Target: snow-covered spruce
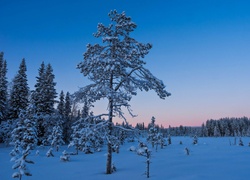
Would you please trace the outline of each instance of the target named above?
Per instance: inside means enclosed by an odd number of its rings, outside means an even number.
[[[8,107],[8,88],[7,73],[7,64],[6,60],[3,59],[4,53],[2,52],[0,52],[0,123],[7,119]],[[0,137],[0,143],[1,141],[1,135]]]
[[[157,146],[159,144],[161,148],[162,150],[164,146],[166,146],[165,140],[162,133],[158,133],[157,136]]]
[[[26,165],[26,163],[35,163],[32,161],[27,159],[27,157],[30,153],[30,150],[35,148],[37,143],[37,138],[36,134],[35,123],[28,119],[29,116],[24,112],[22,112],[19,116],[18,122],[15,129],[12,132],[12,145],[14,145],[14,149],[10,152],[11,157],[12,155],[11,161],[14,161],[15,163],[12,168],[14,169],[18,169],[18,172],[15,173],[11,176],[14,178],[18,178],[21,180],[23,175],[31,176],[31,174],[28,169]]]
[[[153,148],[154,148],[156,141],[157,137],[156,139],[157,131],[157,129],[155,127],[155,117],[153,116],[152,115],[151,122],[149,125],[148,130],[148,134],[147,141],[151,143],[152,147]]]
[[[3,144],[4,142],[6,146],[9,146],[12,140],[11,135],[12,137],[12,132],[16,125],[16,122],[18,121],[14,120],[8,120],[6,121],[2,121],[0,125],[0,143],[2,140]]]
[[[50,145],[50,143],[46,140],[48,140],[48,136],[51,135],[53,128],[56,124],[54,121],[55,111],[54,105],[56,101],[55,99],[57,95],[55,87],[56,83],[54,81],[55,76],[54,76],[52,67],[50,64],[46,65],[45,65],[43,61],[38,71],[37,81],[36,82],[34,91],[32,91],[31,98],[32,104],[34,105],[37,118],[38,143],[38,145]]]
[[[16,126],[12,132],[12,140],[11,144],[15,146],[13,147],[19,147],[25,150],[28,146],[30,149],[34,149],[36,147],[37,141],[37,134],[35,126],[35,122],[34,122],[31,120],[26,118],[26,116],[25,112],[22,112],[20,115]]]
[[[158,145],[160,145],[162,149],[165,144],[165,140],[162,134],[163,133],[158,132],[158,128],[156,128],[155,123],[155,119],[154,115],[151,119],[151,123],[150,123],[148,128],[149,130],[148,129],[148,134],[147,141],[151,143],[152,147],[156,149],[157,152],[158,149]]]
[[[65,143],[69,143],[70,141],[70,136],[72,132],[71,129],[72,124],[73,120],[73,115],[71,110],[72,108],[72,101],[71,96],[69,92],[67,92],[65,98],[64,112],[64,116],[65,120],[63,125],[64,141]]]
[[[70,139],[71,129],[72,121],[72,117],[70,117],[71,109],[71,100],[69,92],[66,93],[66,97],[64,99],[64,93],[62,90],[59,97],[59,102],[57,107],[57,111],[58,117],[60,121],[62,129],[63,140],[65,143],[69,143]]]
[[[62,127],[60,121],[59,121],[57,125],[53,127],[53,130],[51,135],[49,136],[48,141],[51,142],[51,146],[52,148],[56,148],[56,151],[58,151],[60,145],[62,145],[66,143],[63,140],[63,136]]]
[[[28,87],[26,71],[27,71],[26,63],[25,59],[22,59],[17,75],[14,77],[13,81],[13,85],[11,90],[9,104],[10,104],[9,117],[9,118],[13,119],[17,119],[22,111],[25,111],[28,105],[29,100],[28,99],[29,91],[29,87]]]

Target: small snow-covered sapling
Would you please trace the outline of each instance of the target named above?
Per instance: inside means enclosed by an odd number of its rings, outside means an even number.
[[[186,155],[189,155],[190,154],[190,150],[186,147],[185,149]]]
[[[129,151],[135,152],[136,150],[137,149],[133,146],[132,145],[129,149]]]
[[[150,163],[151,154],[152,154],[151,150],[148,149],[147,145],[141,142],[139,144],[139,149],[138,147],[137,153],[138,155],[146,157],[146,165],[147,163],[146,167],[146,171],[145,173],[147,177],[148,178],[149,178],[150,166],[151,161]]]
[[[47,151],[46,156],[49,157],[51,156],[54,157],[53,150],[53,148],[51,148]]]
[[[112,163],[112,167],[110,168],[112,168],[112,172],[118,171],[117,170],[117,169],[114,163]]]
[[[198,143],[198,139],[196,135],[195,135],[193,139],[193,143],[194,145]]]
[[[240,137],[239,142],[239,146],[244,146],[242,139]]]
[[[19,178],[19,180],[21,180],[23,175],[29,176],[33,176],[32,175],[29,170],[26,164],[27,163],[34,164],[34,162],[28,159],[27,160],[27,156],[31,153],[29,152],[30,148],[28,147],[27,149],[22,152],[22,156],[21,157],[16,159],[16,157],[14,157],[10,160],[13,161],[15,161],[15,163],[12,167],[12,169],[18,169],[18,172],[13,173],[12,177],[15,178]]]
[[[168,137],[167,141],[168,139],[168,145],[170,145],[172,143],[171,139],[171,135],[169,133]]]
[[[64,162],[68,162],[70,159],[69,152],[68,154],[65,150],[61,153],[64,155],[60,156],[60,160]]]

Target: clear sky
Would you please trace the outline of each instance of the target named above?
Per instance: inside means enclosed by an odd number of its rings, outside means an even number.
[[[82,54],[85,52],[87,43],[101,42],[91,35],[96,32],[98,22],[109,25],[108,13],[115,8],[120,12],[125,11],[139,27],[130,35],[137,40],[145,43],[149,42],[153,44],[153,48],[145,59],[147,68],[156,76],[164,81],[167,90],[173,94],[165,100],[160,100],[154,92],[140,93],[131,101],[132,109],[139,116],[133,119],[128,118],[130,123],[141,122],[149,123],[152,116],[156,116],[156,123],[166,126],[192,125],[200,125],[207,120],[213,118],[250,116],[250,1],[236,0],[91,0],[68,1],[56,0],[44,0],[40,1],[26,0],[22,1],[16,0],[0,0],[0,51],[4,51],[8,66],[8,81],[12,79],[16,73],[22,58],[26,59],[28,71],[29,85],[33,90],[40,62],[51,63],[54,70],[57,92],[62,90],[72,93],[88,83],[76,66],[83,58]],[[106,109],[105,103],[97,103],[95,107]]]

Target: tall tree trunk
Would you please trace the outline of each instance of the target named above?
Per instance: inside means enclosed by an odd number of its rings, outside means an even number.
[[[109,97],[109,112],[108,129],[108,139],[107,148],[108,152],[107,155],[106,170],[106,174],[112,174],[112,143],[110,137],[111,139],[112,134],[112,130],[113,122],[112,124],[113,110],[113,98],[111,97]],[[113,89],[113,76],[111,73],[110,84],[110,89]]]
[[[111,174],[112,172],[112,141],[111,143],[110,138],[112,134],[112,124],[113,108],[113,101],[111,98],[109,101],[109,108],[110,108],[109,112],[109,116],[108,131],[108,137],[109,135],[108,140],[109,138],[107,145],[108,152],[107,155],[106,173],[107,174]]]

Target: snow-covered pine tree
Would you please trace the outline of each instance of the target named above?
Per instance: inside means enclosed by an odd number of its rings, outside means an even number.
[[[157,135],[157,139],[158,139],[157,143],[158,145],[159,143],[162,150],[165,145],[165,141],[164,137],[162,133],[158,133]]]
[[[59,96],[59,100],[57,108],[57,112],[60,120],[62,122],[61,127],[62,127],[63,139],[64,143],[67,139],[67,130],[68,132],[67,125],[68,127],[67,120],[65,114],[65,102],[64,93],[62,90]]]
[[[54,122],[57,117],[55,114],[54,103],[56,102],[55,99],[57,94],[55,88],[56,83],[54,81],[55,75],[54,77],[52,66],[49,64],[46,66],[43,61],[38,71],[39,75],[38,73],[37,81],[35,85],[35,89],[32,93],[32,101],[34,105],[36,114],[37,114],[37,121],[38,139],[38,143],[39,145],[44,143],[48,145],[48,136],[51,134],[56,123]]]
[[[66,143],[63,140],[63,133],[62,126],[60,121],[59,119],[57,125],[53,127],[53,130],[51,135],[49,136],[48,141],[52,143],[51,144],[52,148],[56,148],[57,152],[59,148],[59,147],[64,144]]]
[[[2,52],[0,52],[0,123],[7,118],[7,110],[8,98],[7,100],[8,94],[7,89],[8,85],[7,76],[6,77],[7,71],[7,64],[6,60],[3,59],[4,53]],[[0,141],[1,143],[1,139]]]
[[[153,116],[152,115],[151,122],[149,125],[148,134],[147,141],[151,143],[152,147],[153,149],[157,143],[157,139],[158,141],[157,137],[158,131],[156,127],[155,126],[155,117]]]
[[[57,108],[58,113],[61,118],[64,118],[65,104],[64,97],[64,93],[62,90],[59,96],[59,102]]]
[[[45,103],[45,109],[44,109],[46,114],[50,114],[54,113],[54,105],[56,101],[55,98],[57,97],[56,88],[55,90],[56,83],[54,81],[55,75],[53,73],[53,69],[50,63],[46,66],[45,77],[45,82],[44,87],[45,85],[45,92],[44,97],[45,95],[45,100],[44,105]]]
[[[208,135],[207,128],[204,123],[202,123],[201,132],[201,136],[203,137],[207,137]]]
[[[63,126],[64,140],[65,143],[67,143],[70,141],[70,137],[72,130],[71,132],[72,121],[71,110],[72,103],[71,102],[70,94],[71,93],[67,92],[65,98],[64,112],[65,122]]]
[[[25,111],[28,106],[28,102],[29,102],[28,98],[29,92],[29,87],[28,87],[26,71],[27,71],[25,59],[22,59],[21,63],[19,67],[19,70],[16,76],[14,77],[13,82],[13,86],[11,90],[10,99],[10,113],[9,117],[13,119],[19,118],[18,117],[21,111]]]
[[[8,94],[7,85],[8,83],[6,75],[7,73],[7,64],[6,60],[3,59],[4,53],[2,52],[0,52],[0,143],[5,142],[7,145],[9,142],[12,126],[11,122],[10,124],[10,120],[8,121],[4,121],[7,119],[8,109]]]
[[[44,62],[42,62],[40,67],[38,70],[38,75],[36,78],[35,90],[33,91],[32,92],[31,97],[31,101],[35,109],[35,112],[37,116],[37,125],[38,145],[41,145],[42,143],[45,132],[45,121],[43,116],[44,116],[45,109],[44,105],[45,99],[44,93],[45,95],[45,66]]]
[[[35,122],[29,119],[26,112],[22,111],[20,114],[18,119],[17,120],[16,127],[13,129],[12,134],[12,139],[11,144],[15,146],[14,147],[18,149],[20,148],[24,150],[28,148],[26,147],[29,147],[29,149],[34,149],[37,143],[37,133],[36,129]]]
[[[167,140],[168,141],[168,145],[172,144],[171,135],[169,133]]]
[[[43,102],[45,101],[44,94],[45,94],[45,90],[44,86],[45,82],[45,65],[43,61],[39,69],[38,70],[38,76],[36,78],[35,90],[33,91],[32,92],[32,100],[34,104],[35,110],[36,113],[39,114],[44,112],[45,110]]]
[[[14,148],[11,152],[10,154],[11,156],[15,156],[19,155],[20,151],[20,147],[23,139],[23,136],[25,129],[24,119],[23,114],[20,114],[19,117],[20,117],[17,121],[16,126],[11,133],[11,140],[10,145],[14,146]]]
[[[45,130],[44,136],[43,139],[43,144],[46,145],[51,144],[51,142],[49,140],[49,136],[52,135],[53,131],[53,128],[58,124],[57,120],[58,122],[60,120],[55,112],[54,105],[56,101],[55,99],[57,96],[56,90],[55,87],[56,83],[54,81],[55,76],[54,76],[52,67],[49,63],[46,67],[44,77],[44,91],[45,93],[43,94],[44,98],[43,107],[44,107],[44,111],[42,114],[42,121],[43,119],[42,125]],[[61,126],[62,122],[58,123],[61,124],[58,126]]]
[[[65,98],[65,108],[64,106],[65,110],[64,108],[64,114],[65,118],[68,118],[69,120],[71,113],[71,108],[72,104],[71,101],[70,94],[71,93],[67,92]]]
[[[119,140],[121,145],[123,145],[125,141],[126,137],[126,133],[125,130],[121,129],[119,132]]]
[[[74,145],[76,152],[75,154],[79,155],[78,154],[78,150],[79,152],[81,141],[80,142],[81,135],[80,131],[83,121],[82,123],[82,119],[80,119],[78,120],[74,123],[73,122],[72,129],[71,140],[69,145],[67,146],[69,147],[73,147]]]
[[[24,121],[26,129],[25,130],[23,140],[25,144],[26,142],[27,146],[29,146],[31,150],[35,149],[35,148],[37,145],[38,140],[37,133],[37,117],[35,112],[35,108],[31,102],[30,102],[25,113],[25,121]]]
[[[22,111],[19,116],[16,127],[12,132],[12,145],[14,145],[14,149],[10,152],[10,155],[13,156],[10,160],[15,162],[15,163],[12,168],[14,169],[18,169],[19,171],[14,173],[12,176],[14,178],[18,178],[21,180],[23,175],[31,176],[31,174],[28,169],[26,165],[26,163],[30,163],[34,164],[34,162],[30,160],[27,159],[27,157],[30,153],[30,150],[34,149],[37,143],[37,139],[36,132],[35,124],[29,118],[28,120],[29,117],[26,112]]]
[[[89,80],[93,82],[93,83],[81,89],[89,96],[95,101],[105,98],[108,100],[108,109],[109,113],[107,121],[108,129],[107,138],[112,137],[113,125],[113,117],[116,115],[125,119],[121,107],[126,107],[131,114],[129,102],[131,100],[132,96],[137,94],[137,89],[147,91],[154,90],[160,98],[164,99],[171,94],[165,90],[165,86],[162,81],[153,76],[149,70],[143,66],[147,63],[142,60],[149,52],[152,47],[152,45],[148,43],[146,44],[140,43],[130,36],[130,34],[137,26],[123,11],[120,15],[115,9],[108,14],[111,21],[110,26],[105,26],[99,22],[97,32],[93,35],[97,38],[101,38],[104,45],[97,44],[93,45],[88,44],[86,52],[84,54],[84,61],[78,64],[77,68],[80,69],[84,76],[87,76]],[[112,173],[112,145],[109,140],[107,144],[108,148],[106,170],[107,175]]]
[[[43,121],[42,124],[41,124],[44,130],[44,135],[39,138],[38,138],[43,146],[50,146],[52,141],[51,136],[53,133],[54,127],[57,126],[58,123],[61,124],[59,117],[58,118],[57,114],[53,114],[49,115],[50,114],[45,114],[45,115],[38,117],[42,119],[39,119],[39,121],[41,120]]]
[[[214,126],[214,137],[220,137],[221,135],[218,127],[218,125]],[[216,123],[217,124],[217,123]]]
[[[5,121],[1,121],[3,122],[0,124],[0,142],[6,143],[5,144],[7,147],[10,144],[11,140],[11,135],[12,135],[11,133],[15,126],[15,123],[13,123],[13,120],[9,120]]]

